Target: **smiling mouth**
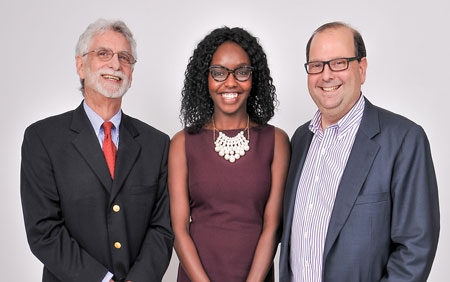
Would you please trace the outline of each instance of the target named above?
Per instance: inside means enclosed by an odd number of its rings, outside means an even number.
[[[225,99],[233,99],[238,97],[238,93],[221,93],[221,96]]]
[[[320,87],[323,91],[328,92],[336,90],[342,86],[340,85],[336,85],[338,86],[326,87]]]
[[[102,74],[101,76],[106,79],[110,80],[119,81],[121,80],[121,78],[117,76],[106,74]]]

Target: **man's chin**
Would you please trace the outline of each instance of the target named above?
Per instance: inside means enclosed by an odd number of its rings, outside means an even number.
[[[120,98],[124,96],[128,89],[122,86],[122,87],[103,85],[97,82],[96,83],[92,83],[90,84],[89,81],[85,82],[85,92],[90,92],[97,93],[107,98]]]
[[[126,80],[121,83],[123,84],[118,84],[109,82],[103,83],[99,83],[96,85],[97,91],[98,92],[102,95],[107,98],[120,98],[124,96],[127,91],[129,87],[125,87],[128,81]]]
[[[126,91],[122,93],[117,93],[116,91],[116,93],[100,92],[100,94],[107,98],[115,99],[123,97],[125,95]]]
[[[120,98],[124,96],[128,89],[124,89],[118,88],[120,89],[114,88],[116,89],[110,89],[105,88],[101,89],[98,89],[98,92],[102,95],[107,98]]]

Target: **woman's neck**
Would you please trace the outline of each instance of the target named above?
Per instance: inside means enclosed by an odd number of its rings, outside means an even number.
[[[246,112],[245,114],[237,116],[229,116],[219,115],[213,114],[212,119],[212,127],[219,130],[223,130],[238,129],[245,128],[249,126],[249,117]]]

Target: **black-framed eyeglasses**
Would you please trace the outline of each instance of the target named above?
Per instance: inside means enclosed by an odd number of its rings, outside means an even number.
[[[96,49],[83,54],[83,57],[89,54],[93,53],[102,61],[106,61],[104,62],[111,60],[114,55],[117,54],[118,56],[119,62],[124,65],[132,65],[136,63],[137,62],[133,56],[129,53],[125,51],[117,52],[119,53],[114,53],[111,49],[105,48],[99,48],[101,49]]]
[[[229,74],[232,73],[234,77],[237,81],[243,82],[248,80],[250,77],[254,68],[250,66],[241,66],[234,69],[229,69],[225,67],[221,66],[209,66],[209,71],[212,77],[215,81],[222,82],[228,79]]]
[[[325,65],[329,66],[330,70],[337,72],[338,71],[343,71],[349,68],[349,62],[356,60],[360,60],[360,56],[355,56],[357,57],[345,58],[338,58],[327,61],[312,61],[304,64],[307,73],[310,74],[318,74],[322,72],[323,72]]]

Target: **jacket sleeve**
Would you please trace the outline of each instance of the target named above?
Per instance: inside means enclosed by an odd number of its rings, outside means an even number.
[[[389,258],[386,268],[386,275],[380,280],[384,282],[398,282],[402,281],[415,282],[426,281],[429,274],[436,251],[439,236],[440,224],[437,184],[428,139],[420,126],[412,126],[406,135],[395,162],[394,171],[391,182],[392,204],[391,233],[391,239],[394,245],[394,249]]]
[[[84,250],[80,246],[71,236],[66,228],[54,175],[54,168],[46,146],[35,127],[31,126],[26,130],[22,146],[21,179],[20,186],[23,212],[28,242],[33,253],[44,265],[47,269],[62,281],[69,282],[83,281],[88,282],[98,282],[102,280],[108,270]]]
[[[167,180],[168,166],[167,168],[169,140],[166,135],[163,157],[160,168],[157,196],[157,201],[152,214],[150,223],[143,243],[138,256],[130,270],[126,279],[135,282],[152,282],[161,281],[168,266],[171,258],[174,238],[170,222],[168,189],[167,184]]]

